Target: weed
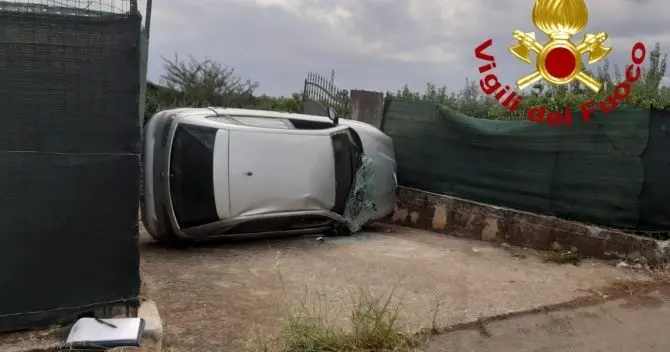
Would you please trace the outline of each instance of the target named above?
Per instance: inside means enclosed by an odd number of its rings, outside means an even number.
[[[576,247],[572,247],[568,249],[564,249],[557,241],[552,244],[552,249],[543,253],[543,257],[544,261],[548,262],[552,262],[560,264],[564,264],[569,263],[569,264],[578,265],[582,258]]]
[[[325,309],[309,309],[304,305],[296,312],[290,315],[285,323],[283,328],[273,344],[277,348],[271,348],[266,343],[260,350],[265,351],[276,350],[282,352],[317,352],[372,351],[395,351],[411,345],[410,339],[400,332],[398,321],[398,306],[393,303],[393,294],[382,296],[376,296],[364,291],[353,294],[351,309],[346,325],[337,324],[336,320],[330,320],[325,314]]]

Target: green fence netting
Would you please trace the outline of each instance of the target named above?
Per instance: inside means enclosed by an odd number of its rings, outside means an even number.
[[[642,156],[649,137],[650,109],[635,109],[618,111],[608,114],[593,114],[591,123],[583,123],[579,114],[575,112],[572,126],[551,127],[545,124],[540,125],[527,121],[501,121],[480,119],[464,115],[446,107],[428,102],[395,98],[388,99],[384,117],[383,130],[393,138],[399,167],[399,183],[406,186],[486,203],[612,227],[638,229],[640,200],[644,179]]]
[[[137,218],[140,138],[138,122],[138,102],[140,75],[139,41],[141,17],[129,4],[136,1],[58,1],[0,1],[0,143],[0,288],[0,332],[36,328],[70,322],[83,315],[111,311],[114,306],[138,306],[140,285]],[[120,5],[119,9],[111,12],[112,5]]]

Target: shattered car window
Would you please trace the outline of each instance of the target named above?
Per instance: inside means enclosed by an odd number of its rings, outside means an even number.
[[[358,232],[362,227],[373,215],[376,211],[376,206],[374,199],[377,192],[375,181],[377,172],[379,172],[379,166],[369,157],[363,155],[361,167],[358,169],[354,178],[354,183],[346,203],[345,210],[343,216],[347,222],[351,232]]]

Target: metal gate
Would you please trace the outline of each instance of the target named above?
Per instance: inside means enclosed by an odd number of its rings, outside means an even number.
[[[334,108],[340,117],[347,118],[350,116],[349,103],[349,94],[347,90],[338,88],[334,83],[334,74],[329,78],[316,73],[309,72],[305,80],[302,103],[302,112],[306,114],[327,116],[327,108],[330,106]]]

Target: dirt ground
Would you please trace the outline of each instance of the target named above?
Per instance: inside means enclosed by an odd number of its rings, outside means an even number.
[[[611,263],[587,261],[577,265],[546,263],[531,251],[519,252],[482,243],[398,227],[387,227],[352,237],[327,238],[322,243],[314,237],[299,237],[210,244],[184,250],[167,249],[156,245],[143,230],[141,238],[142,271],[149,297],[157,302],[165,326],[166,336],[164,345],[169,352],[256,350],[259,340],[277,333],[290,310],[304,308],[321,310],[329,319],[342,323],[346,320],[347,310],[357,292],[364,290],[378,295],[393,293],[400,310],[403,325],[412,333],[422,327],[442,327],[471,321],[484,317],[527,310],[577,299],[619,282],[631,280],[647,280],[646,275],[631,270],[615,268]]]

